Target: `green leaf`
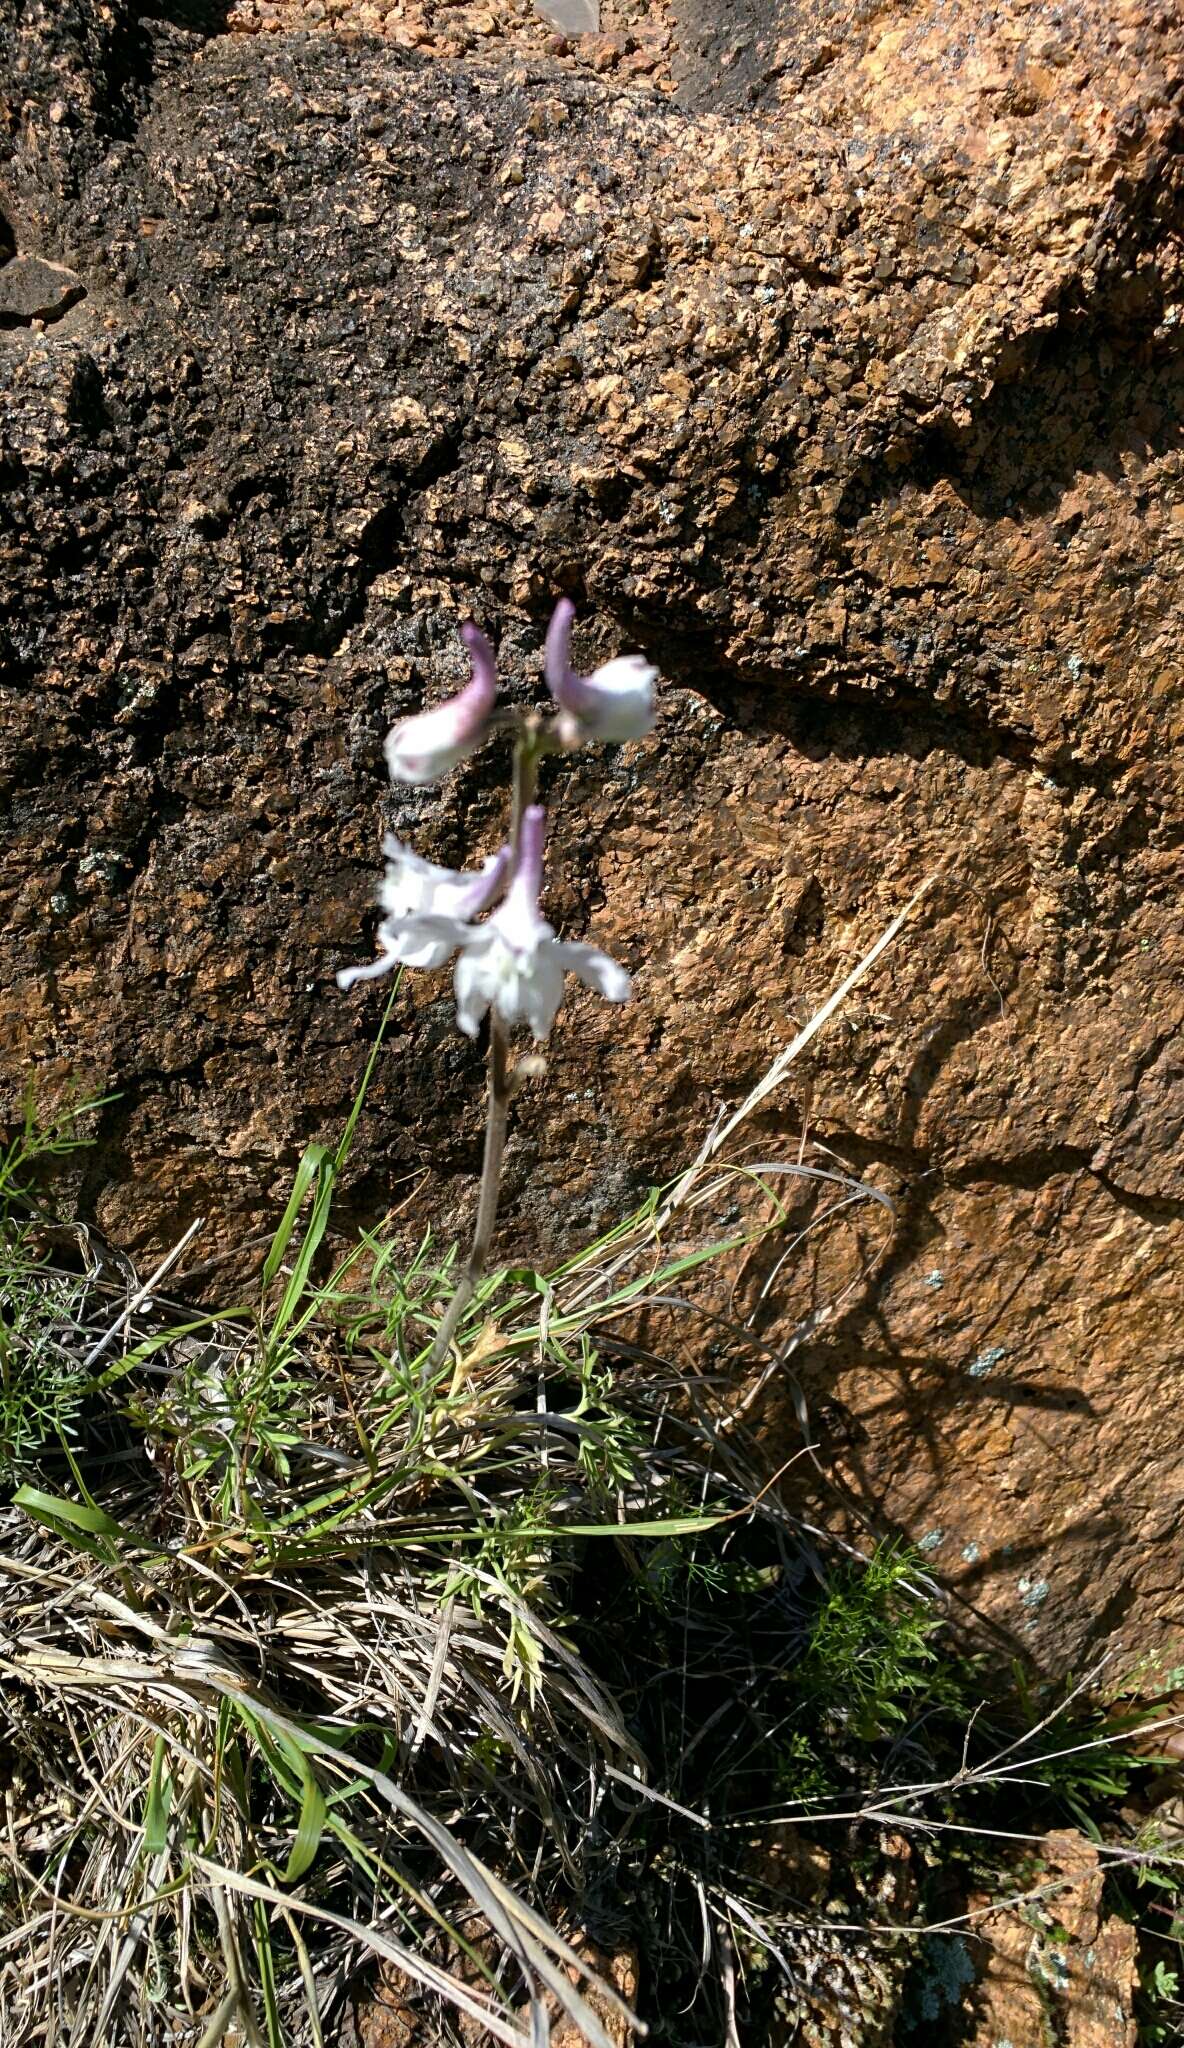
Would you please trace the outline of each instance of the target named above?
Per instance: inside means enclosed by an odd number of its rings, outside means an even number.
[[[292,1191],[271,1245],[262,1273],[262,1285],[265,1290],[275,1278],[289,1245],[300,1209],[309,1187],[329,1160],[328,1148],[322,1144],[314,1144],[307,1147],[300,1161]]]
[[[499,1287],[522,1287],[529,1293],[545,1297],[552,1291],[549,1282],[534,1269],[526,1266],[515,1266],[504,1269],[501,1273],[492,1276]]]
[[[152,1765],[143,1823],[143,1840],[145,1853],[151,1858],[163,1852],[167,1845],[169,1816],[173,1794],[173,1779],[165,1768],[166,1745],[163,1737],[158,1737],[154,1748]]]
[[[57,1526],[63,1523],[93,1535],[100,1535],[122,1541],[134,1540],[126,1529],[99,1507],[71,1501],[62,1497],[50,1495],[30,1485],[22,1485],[13,1497],[13,1503],[27,1512],[36,1520],[60,1533]]]
[[[320,1785],[306,1759],[300,1757],[303,1768],[303,1782],[300,1815],[296,1836],[285,1872],[285,1881],[292,1883],[298,1880],[307,1870],[315,1859],[326,1823],[327,1815],[326,1801]]]

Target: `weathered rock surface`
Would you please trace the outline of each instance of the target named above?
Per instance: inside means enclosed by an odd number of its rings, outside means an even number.
[[[4,946],[0,1033],[5,1091],[113,1090],[82,1196],[117,1240],[146,1250],[204,1213],[207,1251],[268,1227],[303,1142],[336,1129],[360,1074],[381,998],[335,994],[332,969],[362,956],[384,822],[448,861],[495,842],[503,805],[484,760],[437,792],[389,794],[380,753],[387,724],[462,673],[454,624],[471,612],[496,635],[522,695],[537,695],[539,631],[560,588],[581,602],[583,658],[644,646],[667,676],[662,730],[647,746],[555,768],[552,915],[636,969],[637,999],[623,1017],[581,999],[556,1044],[547,1106],[525,1103],[511,1154],[507,1238],[557,1249],[678,1168],[719,1100],[736,1099],[926,874],[940,876],[918,921],[800,1069],[766,1136],[811,1127],[898,1204],[888,1267],[795,1364],[851,1492],[911,1535],[1021,1642],[1058,1662],[1115,1628],[1133,1648],[1178,1626],[1184,1601],[1184,1413],[1177,1397],[1184,1236],[1180,569],[1184,562],[1179,27],[1153,0],[976,6],[676,9],[676,96],[623,69],[514,43],[447,59],[359,33],[228,32],[226,8],[0,0],[10,110],[0,200],[18,255],[69,265],[87,292],[50,329],[2,334]],[[470,1201],[479,1149],[480,1055],[457,1036],[441,980],[406,990],[360,1137],[350,1203],[371,1218],[431,1170],[417,1207],[453,1228]]]
[[[31,325],[36,321],[47,323],[59,318],[75,303],[85,295],[85,289],[75,273],[59,264],[48,263],[36,256],[15,256],[0,268],[0,327]]]
[[[1005,2040],[1029,2048],[1134,2048],[1137,2032],[1134,2004],[1138,1987],[1137,1938],[1134,1927],[1103,1909],[1104,1874],[1095,1845],[1075,1830],[1057,1830],[1045,1837],[1029,1861],[1022,1902],[990,1911],[987,1899],[972,1901],[975,1952],[986,1964],[968,2000],[974,2023],[964,2036],[974,2048],[996,2048]]]

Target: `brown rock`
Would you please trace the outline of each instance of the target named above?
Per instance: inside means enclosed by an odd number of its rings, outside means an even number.
[[[766,72],[708,62],[685,16],[682,106],[581,73],[508,35],[509,59],[442,61],[372,40],[189,32],[81,4],[0,4],[14,113],[4,174],[27,242],[72,253],[108,325],[5,335],[0,611],[10,698],[2,730],[7,817],[0,1055],[13,1114],[30,1070],[42,1095],[114,1090],[81,1191],[88,1212],[145,1256],[203,1212],[206,1256],[272,1225],[303,1143],[339,1129],[381,1007],[375,991],[339,998],[332,970],[368,953],[382,827],[451,862],[494,845],[506,815],[498,759],[465,766],[439,792],[389,792],[380,753],[388,722],[462,678],[455,623],[474,612],[500,641],[512,697],[540,700],[539,638],[558,589],[581,599],[580,661],[641,645],[664,667],[662,729],[645,746],[553,766],[551,916],[635,969],[636,1001],[622,1014],[576,996],[544,1097],[524,1096],[509,1157],[504,1246],[547,1257],[607,1223],[685,1160],[720,1100],[737,1101],[927,874],[940,876],[915,924],[813,1049],[758,1128],[762,1152],[796,1156],[801,1123],[896,1203],[890,1246],[873,1277],[850,1216],[786,1280],[786,1328],[825,1278],[852,1291],[794,1361],[809,1411],[834,1415],[834,1468],[878,1524],[904,1528],[1017,1642],[1060,1667],[1099,1635],[1156,1648],[1184,1614],[1184,1419],[1177,1396],[1184,1234],[1181,864],[1180,412],[1178,24],[1151,3],[1077,10],[1069,61],[1033,51],[1024,10],[915,6],[906,15],[763,8]],[[415,977],[401,997],[343,1194],[343,1221],[375,1217],[431,1169],[418,1209],[452,1232],[471,1207],[479,1148],[480,1055],[454,1032],[445,983]],[[757,1414],[774,1450],[798,1425],[778,1379]]]
[[[586,1940],[576,1943],[577,1951],[632,2011],[636,2007],[638,1987],[638,1958],[635,1951],[624,1949],[612,1954],[601,1952]],[[583,1983],[581,1987],[591,2010],[602,2026],[613,2048],[628,2048],[638,2038],[622,2012],[595,1983]],[[558,2018],[551,2036],[552,2048],[583,2048],[585,2037],[572,2020]]]
[[[18,255],[0,267],[0,329],[29,324],[34,321],[49,322],[57,320],[74,304],[85,295],[85,286],[75,273],[63,266],[48,262],[37,256]]]
[[[1138,1987],[1136,1931],[1129,1923],[1102,1914],[1103,1875],[1095,1846],[1072,1829],[1050,1833],[1042,1844],[1033,1887],[1022,1903],[984,1914],[976,1900],[974,1930],[981,1939],[986,1964],[970,1999],[974,2017],[968,2048],[995,2048],[1002,2041],[1029,2048],[1135,2048],[1134,1997]]]

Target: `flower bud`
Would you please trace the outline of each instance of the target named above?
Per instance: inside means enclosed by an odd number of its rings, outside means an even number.
[[[565,745],[576,745],[590,741],[621,742],[641,738],[652,729],[655,719],[653,684],[657,671],[639,655],[617,657],[584,678],[572,670],[569,657],[570,635],[575,610],[569,599],[559,600],[546,637],[545,669],[548,686],[560,712],[559,731]]]
[[[496,696],[497,685],[494,655],[487,639],[473,624],[465,624],[459,633],[471,656],[473,672],[471,683],[439,707],[398,722],[387,735],[384,752],[392,781],[424,785],[438,780],[477,748],[484,738]]]

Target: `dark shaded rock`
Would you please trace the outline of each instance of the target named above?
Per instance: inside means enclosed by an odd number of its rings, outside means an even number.
[[[808,20],[801,21],[801,12],[783,0],[676,0],[675,11],[679,35],[679,60],[676,67],[679,102],[693,108],[744,111],[766,99],[776,90],[780,46],[785,29],[796,17],[807,36],[816,28],[816,68],[822,69],[835,48],[825,35],[828,9],[820,5],[810,7]],[[834,8],[832,29],[850,20],[850,9]]]
[[[0,1026],[6,1089],[114,1088],[83,1197],[114,1236],[145,1251],[203,1212],[210,1250],[268,1227],[303,1142],[336,1129],[360,1075],[380,998],[334,992],[333,968],[362,956],[384,822],[447,861],[493,845],[505,811],[494,761],[467,765],[440,792],[388,792],[380,747],[389,720],[459,680],[455,622],[472,613],[498,637],[518,696],[538,695],[540,629],[560,588],[581,602],[581,661],[642,645],[667,675],[663,730],[649,746],[552,769],[554,921],[605,944],[637,972],[637,1000],[622,1017],[582,998],[555,1050],[546,1105],[525,1099],[510,1156],[506,1243],[557,1250],[680,1166],[720,1097],[738,1098],[927,872],[941,873],[922,920],[818,1046],[761,1142],[795,1145],[809,1085],[813,1129],[898,1203],[890,1261],[798,1362],[806,1396],[856,1418],[833,1457],[856,1500],[913,1535],[1023,1643],[1063,1659],[1099,1630],[1147,1637],[1180,1609],[1184,1430],[1175,1396],[1184,1214],[1180,863],[1182,408],[1178,27],[1151,6],[1079,9],[1070,38],[1017,9],[917,8],[829,26],[782,14],[758,108],[693,111],[532,58],[438,63],[359,37],[203,34],[126,7],[7,5],[14,78],[8,173],[19,244],[73,264],[89,294],[63,328],[5,335],[0,548],[6,940]],[[420,977],[401,999],[343,1201],[369,1219],[431,1170],[418,1207],[451,1232],[468,1212],[479,1153],[480,1055],[456,1036],[444,984]]]

